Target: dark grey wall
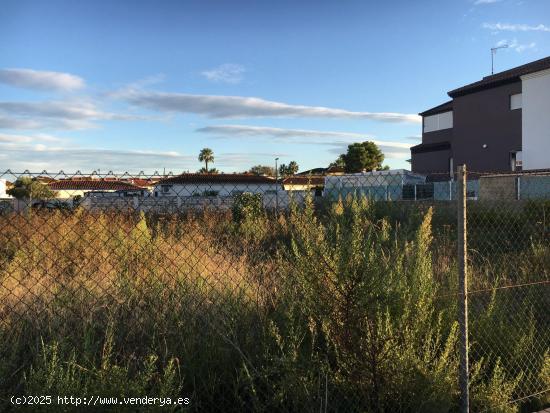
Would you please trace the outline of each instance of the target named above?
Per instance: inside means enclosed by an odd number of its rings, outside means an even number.
[[[511,84],[489,89],[455,98],[453,102],[453,137],[451,141],[454,165],[467,164],[467,168],[471,171],[510,171],[509,156],[510,152],[521,150],[521,139],[522,133],[521,110],[510,110],[510,95],[521,92],[521,81]],[[487,148],[483,149],[482,144],[487,144]]]
[[[451,155],[451,151],[447,148],[446,150],[442,150],[412,154],[412,171],[416,173],[420,173],[424,174],[435,173],[448,172],[449,168],[449,158]]]
[[[451,127],[450,129],[446,129],[425,133],[422,134],[422,143],[426,144],[442,142],[452,142],[453,130]]]

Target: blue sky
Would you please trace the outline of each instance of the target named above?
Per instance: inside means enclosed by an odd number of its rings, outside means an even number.
[[[384,151],[387,164],[394,168],[408,167],[409,147],[420,142],[421,126],[417,113],[447,100],[446,91],[477,80],[490,73],[490,47],[509,44],[495,56],[496,72],[550,55],[550,3],[546,0],[361,1],[209,1],[46,1],[3,0],[0,12],[0,170],[100,171],[195,171],[201,167],[196,157],[203,146],[215,150],[215,167],[226,172],[244,171],[254,165],[296,160],[302,170],[327,165],[352,142],[374,139]]]

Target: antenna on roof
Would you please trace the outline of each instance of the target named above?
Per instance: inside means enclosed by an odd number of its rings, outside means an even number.
[[[494,74],[494,56],[495,56],[498,49],[508,48],[510,46],[507,44],[505,44],[500,46],[494,47],[491,48],[491,74]]]

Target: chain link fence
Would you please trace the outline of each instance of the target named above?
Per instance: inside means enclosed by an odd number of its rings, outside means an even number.
[[[450,412],[467,410],[466,395],[471,412],[534,412],[550,405],[550,172],[504,174],[466,173],[463,192],[457,174],[441,173],[422,175],[403,170],[275,178],[245,174],[196,175],[64,174],[0,172],[0,410],[18,410],[11,396],[54,396],[53,403],[25,406],[31,411],[83,411],[83,406],[59,405],[56,396],[79,396],[91,411]],[[188,403],[127,406],[123,397],[185,398]],[[461,315],[460,308],[467,308],[468,323]],[[465,227],[457,218],[465,211]],[[459,286],[463,269],[465,291]],[[460,245],[465,253],[460,266]]]

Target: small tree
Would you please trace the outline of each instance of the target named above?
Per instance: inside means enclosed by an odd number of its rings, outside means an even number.
[[[29,177],[21,177],[16,180],[13,187],[7,191],[7,194],[12,196],[19,200],[28,199],[30,200],[35,199],[47,199],[56,197],[56,193],[47,186],[33,178]]]
[[[232,215],[238,233],[247,240],[257,242],[263,239],[267,233],[267,225],[264,208],[263,207],[263,199],[261,194],[256,194],[245,192],[235,197],[232,209]]]
[[[198,170],[198,173],[218,174],[220,172],[215,168],[208,169],[204,167],[203,167]]]
[[[382,169],[382,163],[384,160],[384,155],[375,143],[370,141],[366,141],[361,143],[355,143],[348,146],[347,154],[340,155],[344,163],[346,172],[351,173],[360,172],[364,170],[369,171],[378,170]]]
[[[263,215],[263,206],[262,195],[246,192],[236,196],[232,208],[233,218],[235,222],[240,223],[247,221],[254,221]]]
[[[329,168],[332,167],[334,167],[345,168],[345,164],[344,155],[340,155],[335,161],[329,164]]]
[[[250,168],[249,172],[255,175],[275,176],[275,170],[273,167],[262,165],[257,165]]]
[[[209,173],[208,167],[208,163],[210,162],[214,163],[214,155],[212,149],[208,148],[204,148],[200,151],[198,159],[201,162],[205,162],[205,173]]]
[[[297,173],[299,169],[297,162],[293,161],[291,161],[288,165],[284,164],[283,164],[279,167],[279,171],[280,175],[284,177],[285,176],[293,175]]]

